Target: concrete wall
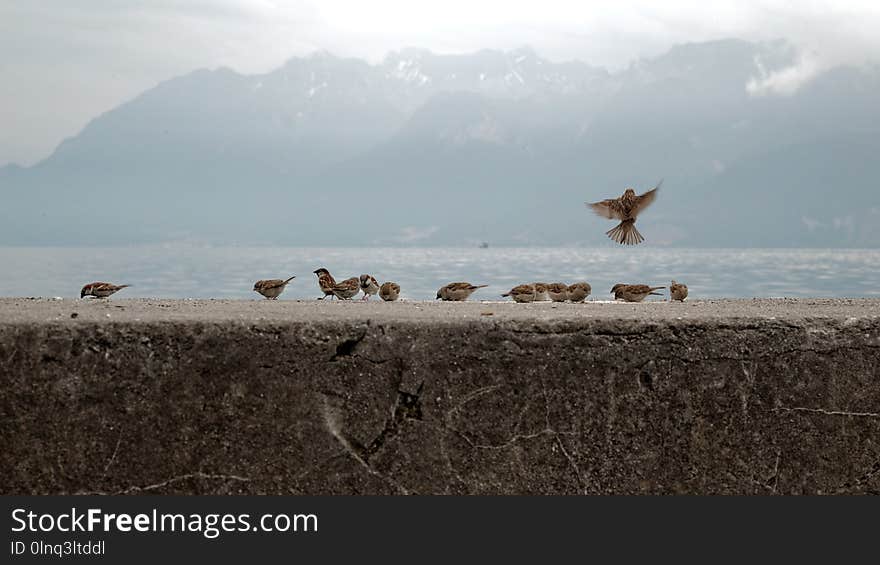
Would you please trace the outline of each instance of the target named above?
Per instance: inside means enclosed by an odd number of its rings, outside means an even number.
[[[230,321],[92,322],[38,321],[0,324],[0,490],[2,494],[111,493],[275,494],[366,493],[780,493],[880,493],[880,319],[726,319],[645,321],[585,318],[562,320],[466,320],[436,324],[419,321]]]

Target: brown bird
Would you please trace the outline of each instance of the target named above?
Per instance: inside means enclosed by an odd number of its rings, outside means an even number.
[[[568,285],[561,283],[552,283],[547,285],[547,289],[550,299],[554,302],[565,302],[568,298]]]
[[[631,285],[619,283],[614,286],[611,291],[615,296],[615,299],[622,299],[628,302],[640,302],[650,295],[663,295],[653,291],[665,288],[664,286],[652,287],[641,284],[635,285]]]
[[[106,298],[122,289],[131,286],[127,284],[121,285],[115,285],[111,283],[101,282],[94,282],[85,285],[81,290],[81,297],[90,296],[97,298]]]
[[[621,220],[617,226],[605,233],[611,239],[621,244],[630,245],[635,245],[644,241],[644,237],[635,227],[636,216],[650,205],[655,199],[662,182],[662,179],[654,188],[638,196],[632,188],[627,188],[621,197],[614,199],[608,199],[593,203],[586,203],[598,215],[610,219],[616,219]]]
[[[358,277],[352,277],[335,284],[331,288],[332,293],[340,300],[349,300],[357,294],[360,290],[360,281]]]
[[[511,297],[516,303],[527,303],[534,302],[537,296],[536,289],[534,284],[523,284],[515,287],[508,292],[501,295],[503,297]]]
[[[400,286],[393,282],[386,282],[381,285],[379,291],[379,295],[382,300],[387,301],[395,301],[398,299],[400,291]]]
[[[368,300],[370,296],[378,293],[380,288],[376,279],[368,274],[362,274],[359,280],[360,288],[364,293],[362,300]]]
[[[677,300],[683,302],[687,298],[688,294],[688,289],[687,285],[672,280],[669,288],[670,290],[670,301]]]
[[[583,302],[591,292],[591,286],[585,282],[578,282],[568,286],[568,294],[569,300],[576,303],[579,302]]]
[[[254,291],[259,293],[268,299],[276,299],[284,291],[286,286],[296,276],[292,276],[286,280],[276,279],[260,280],[255,283],[253,289]]]
[[[437,293],[436,299],[441,299],[445,301],[464,301],[475,291],[480,288],[483,288],[489,285],[473,285],[467,282],[453,282],[440,288]]]
[[[332,288],[336,283],[336,281],[326,268],[319,268],[313,272],[318,276],[318,282],[320,289],[324,294],[319,300],[322,300],[328,296],[334,297],[334,294]]]
[[[616,301],[622,298],[623,289],[629,285],[625,283],[617,283],[612,287],[611,292],[614,296]]]
[[[535,301],[549,301],[551,300],[548,289],[548,283],[543,283],[537,282],[532,284],[534,284],[536,291],[536,296]]]

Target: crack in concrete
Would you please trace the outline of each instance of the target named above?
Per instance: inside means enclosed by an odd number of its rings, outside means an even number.
[[[114,450],[110,458],[106,464],[103,470],[101,479],[103,480],[107,475],[107,473],[110,467],[114,462],[117,456],[122,439],[124,429],[120,428],[119,436],[116,443]]]
[[[574,459],[568,452],[564,445],[558,432],[554,432],[554,437],[561,451],[573,469],[579,485],[582,494],[587,494],[587,492],[579,467]]]
[[[473,391],[465,396],[459,403],[446,412],[446,416],[447,418],[462,408],[468,403],[484,395],[499,389],[502,388],[502,385],[489,385],[491,386],[482,387]]]
[[[860,417],[873,418],[880,418],[880,413],[866,412],[856,412],[836,410],[832,410],[820,408],[798,407],[784,407],[780,406],[772,409],[773,412],[781,411],[790,412],[800,412],[817,413],[825,415],[836,416]]]
[[[555,429],[550,422],[550,404],[549,397],[546,387],[546,383],[542,380],[542,394],[545,406],[544,414],[545,428],[541,430],[524,434],[519,433],[523,419],[530,406],[528,400],[520,412],[517,422],[513,429],[514,433],[509,439],[500,444],[485,444],[477,443],[464,432],[447,424],[448,430],[453,432],[464,440],[473,450],[504,450],[520,442],[543,437],[552,437],[567,462],[571,466],[581,492],[586,494],[586,485],[579,467],[575,460],[565,447],[560,436],[578,436],[577,432],[562,432]],[[470,394],[458,405],[446,413],[449,416],[471,400],[497,389],[501,385],[495,385],[478,389]],[[454,468],[449,460],[450,467]]]
[[[465,440],[473,449],[496,450],[500,450],[505,449],[518,442],[524,440],[528,440],[543,436],[557,434],[554,430],[547,429],[528,434],[516,434],[502,444],[480,444],[476,443],[462,431],[453,428],[454,432]]]
[[[191,479],[220,480],[244,482],[251,482],[250,478],[236,475],[226,474],[213,474],[201,472],[197,472],[176,476],[161,482],[144,486],[131,486],[121,490],[111,493],[100,491],[77,492],[78,495],[124,495],[139,492],[147,492],[159,489],[172,484],[186,480]]]
[[[346,452],[360,464],[368,473],[381,479],[395,487],[401,494],[409,494],[408,490],[391,477],[378,471],[370,461],[371,457],[380,451],[385,443],[397,435],[400,425],[407,419],[422,419],[420,396],[425,383],[421,383],[414,394],[398,389],[390,414],[383,428],[375,438],[366,447],[354,438],[349,437],[342,429],[339,419],[341,415],[327,403],[328,394],[323,395],[323,411],[326,427],[333,437],[344,447]]]
[[[738,390],[740,397],[740,402],[742,415],[745,420],[749,420],[749,402],[750,396],[755,387],[756,381],[755,376],[758,371],[758,362],[753,359],[747,368],[745,361],[741,363],[741,369],[744,376],[744,382],[739,384]]]
[[[378,452],[385,443],[390,439],[396,436],[399,431],[399,427],[405,420],[409,419],[422,420],[423,418],[420,401],[420,396],[425,383],[421,383],[414,394],[399,389],[396,397],[391,409],[391,413],[383,428],[366,449],[366,459]]]
[[[771,489],[772,494],[778,494],[779,465],[781,457],[781,450],[777,452],[774,466],[773,475],[771,478],[773,481],[772,491]]]
[[[365,338],[367,334],[367,330],[365,327],[360,334],[354,337],[348,337],[337,343],[335,352],[329,360],[331,362],[336,361],[343,357],[355,357],[354,353],[357,347]]]
[[[292,480],[294,485],[309,475],[315,472],[333,460],[349,456],[347,450],[341,450],[323,459],[317,463],[294,476]],[[295,488],[295,486],[288,486],[288,493],[296,495],[302,495],[309,494]]]

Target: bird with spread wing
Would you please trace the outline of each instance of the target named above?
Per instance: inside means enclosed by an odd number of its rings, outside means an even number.
[[[663,181],[661,180],[654,188],[640,195],[636,195],[634,189],[628,187],[620,198],[608,199],[593,203],[585,203],[598,215],[610,219],[621,220],[618,225],[606,233],[612,240],[625,245],[636,245],[645,239],[634,226],[637,215],[653,202]]]

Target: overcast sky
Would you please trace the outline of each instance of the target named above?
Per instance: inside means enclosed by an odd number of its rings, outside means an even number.
[[[265,72],[283,63],[287,58],[321,49],[378,62],[388,51],[411,45],[445,53],[469,52],[482,48],[514,48],[527,45],[551,60],[580,59],[600,67],[619,68],[637,58],[660,54],[676,43],[735,37],[753,40],[787,38],[803,53],[799,66],[751,85],[754,91],[786,94],[824,68],[841,63],[859,64],[880,59],[880,1],[829,1],[640,1],[626,2],[551,0],[520,2],[509,0],[445,0],[431,3],[408,0],[75,0],[0,0],[0,166],[13,161],[27,166],[47,157],[62,139],[76,134],[90,119],[166,79],[198,68],[228,66],[244,73]]]

